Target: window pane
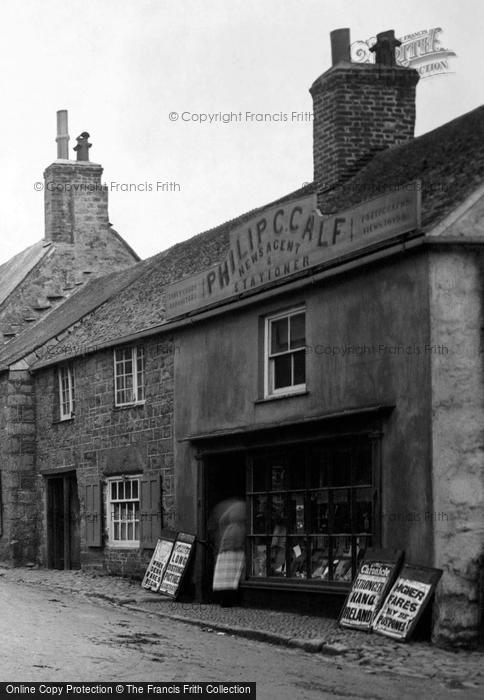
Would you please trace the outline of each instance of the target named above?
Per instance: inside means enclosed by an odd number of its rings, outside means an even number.
[[[251,575],[256,576],[263,577],[267,576],[266,558],[267,552],[267,548],[265,540],[261,538],[255,538],[252,543],[252,566]]]
[[[116,482],[112,482],[111,485],[111,499],[116,499],[117,497],[117,484]]]
[[[263,534],[268,532],[268,526],[266,513],[267,509],[267,496],[263,495],[252,496],[252,503],[253,507],[252,516],[252,532],[255,534]]]
[[[335,450],[333,456],[332,481],[331,486],[349,486],[351,483],[351,453],[349,449],[347,450]]]
[[[271,490],[275,491],[284,489],[286,486],[286,468],[284,465],[280,465],[276,464],[271,466]]]
[[[368,442],[362,445],[358,445],[355,451],[355,461],[354,474],[355,484],[360,485],[366,484],[367,485],[371,485],[372,481],[372,469],[371,446]]]
[[[310,493],[310,533],[327,533],[329,530],[329,491],[320,491]]]
[[[347,489],[334,490],[332,494],[333,502],[333,515],[332,532],[336,534],[343,533],[351,533],[351,516],[349,496],[351,490]]]
[[[284,495],[273,494],[271,497],[271,527],[273,530],[277,527],[284,527],[284,530],[286,530],[286,520],[285,497]]]
[[[291,455],[290,466],[288,470],[289,486],[292,489],[301,489],[306,488],[306,469],[304,452],[300,451]]]
[[[326,537],[310,537],[310,577],[314,579],[328,579],[328,566],[329,544],[329,539]]]
[[[269,572],[269,576],[286,576],[286,527],[282,524],[276,524],[273,530],[273,534],[270,541],[270,557],[269,564],[270,568]]]
[[[124,499],[124,482],[120,481],[119,483],[118,481],[118,499]]]
[[[306,380],[305,371],[306,354],[305,351],[298,351],[293,354],[293,384],[295,385],[304,384]]]
[[[306,542],[305,538],[299,537],[291,537],[289,541],[289,576],[292,578],[300,578],[304,579],[307,578],[307,557]]]
[[[277,357],[271,360],[273,371],[274,390],[285,387],[291,386],[291,355],[290,354]]]
[[[305,312],[290,317],[290,348],[295,348],[304,347],[306,342],[305,339]]]
[[[267,463],[265,458],[256,458],[253,460],[252,473],[252,491],[262,491],[267,489],[266,479],[267,473]]]
[[[288,317],[270,322],[271,348],[271,354],[288,351]]]
[[[289,495],[289,533],[298,534],[305,532],[305,500],[304,493],[293,493]]]
[[[310,479],[309,488],[316,488],[328,486],[329,479],[330,455],[328,449],[320,448],[311,452],[309,468],[310,473],[309,477]]]
[[[132,541],[134,532],[133,528],[133,524],[131,521],[127,526],[127,539]]]
[[[332,538],[333,558],[333,580],[345,581],[349,582],[352,578],[352,546],[350,537],[337,537]]]
[[[132,497],[133,499],[137,499],[138,497],[138,480],[134,480],[131,482],[132,486]]]
[[[125,489],[125,496],[123,496],[127,499],[130,499],[131,497],[131,483],[130,481],[126,481],[124,485]]]
[[[371,489],[356,489],[355,498],[355,532],[361,533],[368,532],[372,532],[372,512]]]
[[[118,540],[120,539],[119,534],[119,525],[116,521],[114,524],[114,540]]]

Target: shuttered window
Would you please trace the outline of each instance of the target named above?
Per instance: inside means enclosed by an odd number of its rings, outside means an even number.
[[[162,527],[161,482],[159,474],[152,474],[118,476],[107,480],[105,484],[105,508],[107,540],[108,546],[122,548],[140,548],[154,549],[161,534]],[[102,484],[93,481],[85,486],[85,505],[86,543],[88,547],[102,546]]]
[[[142,548],[154,548],[161,533],[162,525],[161,490],[161,480],[159,474],[146,474],[141,479],[141,511],[140,544]]]
[[[98,481],[86,484],[85,489],[85,512],[86,534],[86,543],[88,547],[99,547],[102,543],[102,520],[101,497],[101,485]]]

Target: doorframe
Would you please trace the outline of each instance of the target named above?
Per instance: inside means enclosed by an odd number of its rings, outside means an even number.
[[[46,495],[45,499],[46,505],[46,542],[47,568],[56,568],[54,565],[53,553],[54,549],[52,539],[53,535],[51,531],[52,527],[49,518],[51,491],[51,486],[50,482],[54,480],[62,480],[62,498],[63,520],[63,554],[64,570],[72,570],[71,534],[71,491],[73,478],[77,481],[77,473],[75,469],[70,468],[47,474],[43,473],[46,483]]]

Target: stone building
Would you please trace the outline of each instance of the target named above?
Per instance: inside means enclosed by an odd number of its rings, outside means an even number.
[[[67,113],[62,111],[58,113],[58,157],[44,172],[45,227],[43,239],[15,256],[0,266],[0,336],[6,357],[13,355],[21,358],[29,346],[44,342],[52,328],[57,332],[117,290],[109,283],[94,281],[114,271],[121,271],[117,286],[130,282],[122,273],[139,261],[139,257],[113,228],[109,221],[107,187],[102,185],[102,166],[85,159],[70,160],[68,152]],[[25,362],[5,364],[0,374],[0,435],[2,458],[2,487],[3,535],[0,540],[1,557],[11,561],[35,559],[37,542],[33,534],[37,507],[32,494],[35,481],[35,408],[33,400],[33,382]],[[57,325],[52,326],[52,312],[59,310]],[[95,299],[92,293],[92,288],[99,290]]]
[[[17,562],[27,557],[51,567],[86,566],[140,576],[163,527],[197,534],[199,544],[187,591],[202,598],[209,597],[213,558],[207,543],[208,514],[218,501],[231,495],[247,501],[247,566],[242,588],[245,602],[281,606],[309,601],[312,610],[342,603],[366,547],[404,550],[407,563],[443,569],[433,608],[433,637],[438,643],[474,644],[482,627],[483,497],[483,377],[484,107],[414,139],[416,71],[395,66],[391,32],[378,37],[375,66],[350,63],[348,30],[333,33],[333,64],[313,85],[315,183],[123,270],[91,282],[4,346],[0,354],[2,417],[8,436],[4,495],[3,557],[12,547]],[[16,528],[23,533],[22,543],[12,545]]]

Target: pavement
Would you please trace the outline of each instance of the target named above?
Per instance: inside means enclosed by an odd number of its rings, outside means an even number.
[[[142,588],[139,581],[79,570],[63,571],[26,567],[12,568],[0,567],[0,580],[57,591],[130,609],[199,626],[203,631],[215,634],[241,636],[316,653],[334,656],[337,662],[360,666],[366,673],[385,672],[423,678],[438,678],[451,689],[482,688],[484,698],[484,651],[452,650],[440,649],[427,642],[414,641],[399,643],[380,635],[339,628],[337,620],[288,612],[240,607],[223,608],[214,604],[177,602]]]

